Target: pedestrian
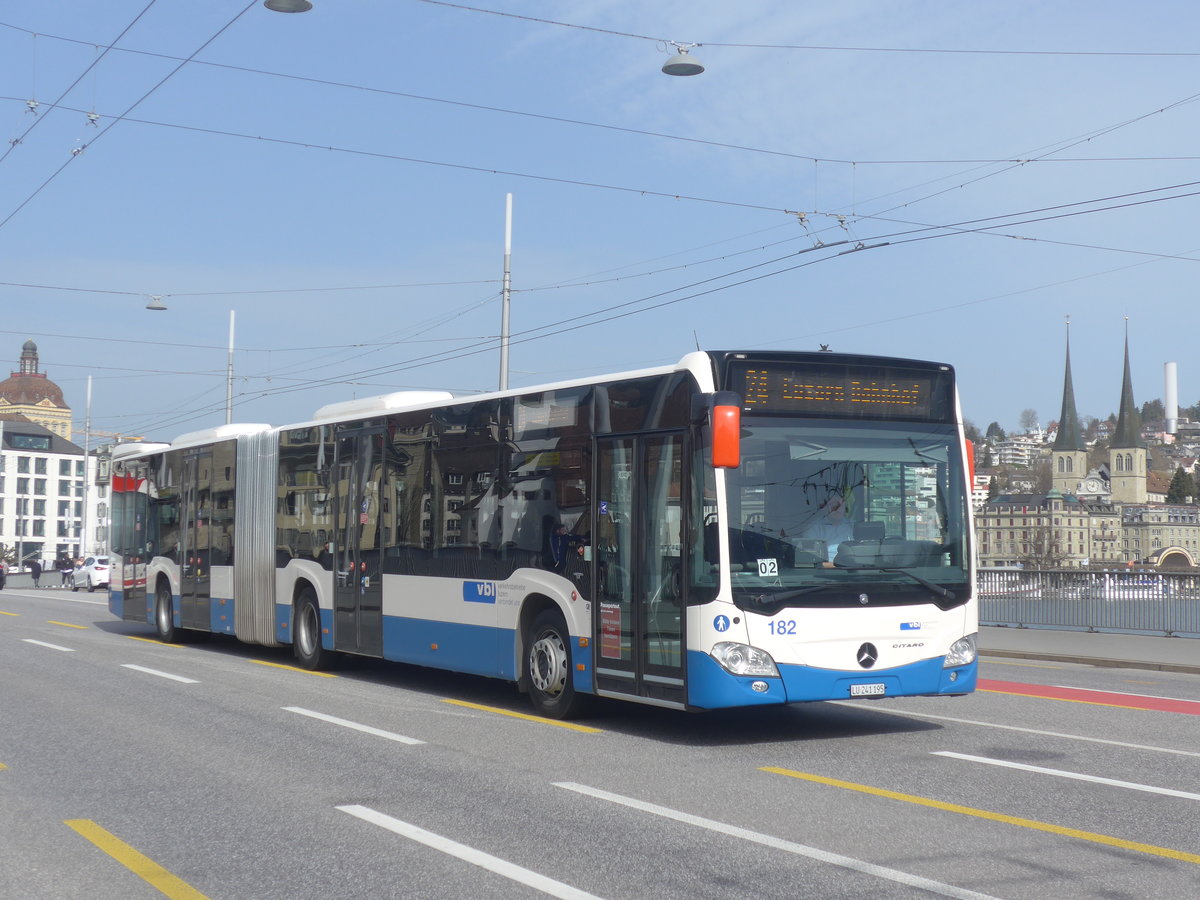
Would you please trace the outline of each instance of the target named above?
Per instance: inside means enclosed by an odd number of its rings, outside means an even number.
[[[41,563],[36,559],[32,559],[29,565],[34,588],[39,588],[40,586],[39,582],[42,571]]]
[[[56,561],[56,567],[60,574],[60,586],[68,586],[69,580],[74,568],[73,560],[65,554],[61,554]]]

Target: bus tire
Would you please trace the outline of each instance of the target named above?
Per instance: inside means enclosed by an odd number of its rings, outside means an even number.
[[[535,710],[542,716],[558,719],[572,718],[582,710],[584,698],[573,688],[570,637],[565,621],[559,611],[547,609],[535,616],[526,638],[526,668],[529,679],[529,694]]]
[[[155,594],[155,627],[157,635],[161,641],[168,643],[175,643],[180,637],[179,630],[174,626],[173,617],[173,600],[169,584],[165,581],[160,581],[156,587]]]
[[[306,588],[301,591],[295,607],[293,629],[293,649],[295,657],[301,666],[310,670],[320,670],[329,668],[332,662],[333,653],[322,646],[321,637],[321,616],[316,597],[311,588]]]

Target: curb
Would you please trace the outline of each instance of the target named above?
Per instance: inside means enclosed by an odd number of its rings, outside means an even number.
[[[1148,661],[1124,660],[1082,656],[1063,653],[1024,651],[997,650],[982,648],[979,651],[980,656],[988,656],[1074,663],[1105,668],[1128,668],[1196,675],[1200,673],[1200,665],[1193,665],[1178,663],[1159,663]]]

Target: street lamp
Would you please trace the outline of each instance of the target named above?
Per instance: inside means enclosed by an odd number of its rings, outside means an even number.
[[[231,310],[229,321],[229,336],[226,379],[226,413],[225,424],[232,424],[234,364],[235,311]],[[169,308],[162,302],[164,295],[150,295],[150,301],[145,308],[149,310],[164,311]],[[267,2],[282,2],[282,0],[267,0]],[[301,0],[302,3],[308,0]]]
[[[661,71],[665,74],[675,76],[693,76],[704,72],[705,68],[701,63],[689,54],[689,50],[700,45],[696,44],[684,44],[672,42],[677,51],[676,55],[672,57],[662,66]]]

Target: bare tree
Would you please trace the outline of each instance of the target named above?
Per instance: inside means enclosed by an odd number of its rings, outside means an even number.
[[[1038,428],[1038,416],[1037,411],[1031,408],[1023,409],[1019,418],[1020,427],[1024,433],[1029,433]]]
[[[1024,551],[1019,559],[1024,569],[1046,569],[1061,568],[1069,557],[1063,549],[1061,539],[1050,525],[1036,526],[1030,530],[1028,541],[1022,543]]]

